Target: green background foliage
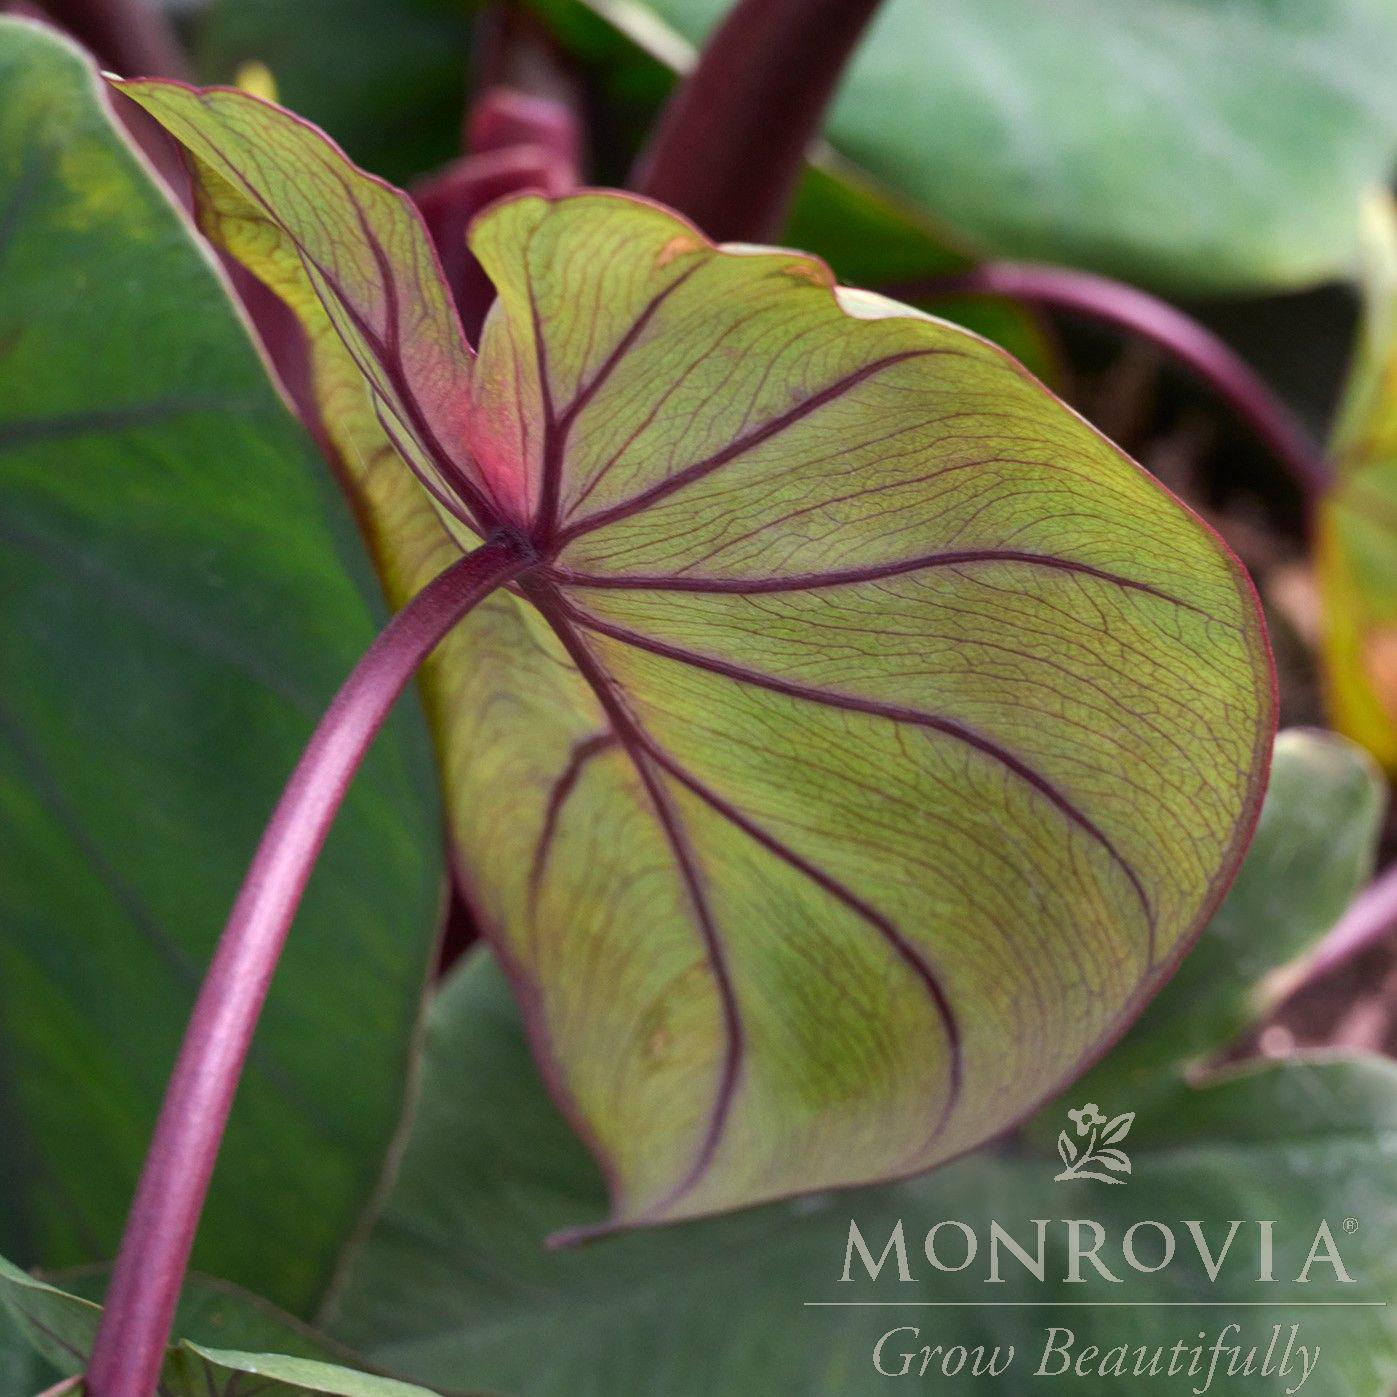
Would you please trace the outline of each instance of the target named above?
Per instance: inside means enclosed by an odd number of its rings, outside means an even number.
[[[269,67],[276,81],[280,101],[334,134],[356,160],[389,178],[402,182],[458,155],[473,14],[477,7],[468,0],[235,0],[217,0],[198,29],[197,57],[209,81],[234,82],[243,64],[256,61]]]
[[[1043,6],[1031,0],[963,0],[932,6],[917,0],[890,0],[876,17],[831,111],[826,133],[838,151],[971,246],[999,255],[1067,262],[1182,292],[1257,290],[1308,284],[1350,270],[1356,257],[1359,199],[1368,186],[1386,181],[1397,145],[1397,106],[1389,76],[1397,64],[1397,14],[1386,0],[1169,0],[1144,6],[1093,0]],[[676,54],[701,40],[727,8],[727,0],[645,0],[642,7],[591,0],[591,9],[657,55]],[[540,10],[595,47],[599,40],[577,12],[588,0],[535,0]],[[613,49],[613,62],[635,63]]]

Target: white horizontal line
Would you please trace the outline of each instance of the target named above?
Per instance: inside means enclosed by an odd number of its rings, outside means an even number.
[[[805,1307],[873,1308],[878,1307],[964,1308],[1109,1308],[1113,1307],[1150,1308],[1342,1308],[1366,1308],[1387,1307],[1388,1301],[1318,1301],[1296,1300],[1230,1301],[1071,1301],[1044,1300],[1040,1301],[948,1301],[940,1302],[916,1301],[803,1301]]]

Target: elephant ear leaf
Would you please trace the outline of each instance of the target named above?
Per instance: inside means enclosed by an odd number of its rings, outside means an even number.
[[[461,875],[514,985],[545,1077],[609,1175],[614,1226],[689,1217],[797,1192],[919,1172],[1002,1131],[1084,1067],[1166,978],[1224,892],[1256,820],[1273,728],[1273,680],[1255,597],[1236,560],[1191,514],[1007,357],[975,336],[877,297],[837,289],[823,264],[788,251],[718,248],[670,211],[616,194],[585,193],[553,201],[530,195],[494,207],[475,223],[471,246],[499,290],[470,373],[466,470],[490,488],[481,526],[516,531],[537,550],[537,566],[468,617],[437,657],[430,692]],[[217,176],[271,215],[295,180],[276,108],[233,97],[185,104],[174,134],[203,150],[220,147],[234,107],[257,158]],[[385,526],[366,488],[360,502],[389,577],[414,576],[443,536]],[[366,234],[348,217],[330,231],[351,248]],[[164,120],[152,83],[125,88]],[[315,158],[362,178],[325,142]]]
[[[1318,576],[1323,604],[1323,651],[1330,713],[1335,726],[1368,748],[1390,770],[1397,770],[1397,568],[1393,561],[1397,554],[1397,208],[1385,190],[1369,200],[1364,223],[1364,310],[1358,345],[1331,447],[1338,477],[1320,504],[1317,523]]]

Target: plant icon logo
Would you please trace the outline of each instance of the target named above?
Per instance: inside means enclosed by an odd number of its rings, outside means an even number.
[[[1123,1184],[1131,1171],[1130,1159],[1122,1149],[1116,1148],[1127,1136],[1135,1117],[1135,1112],[1124,1113],[1108,1119],[1095,1102],[1087,1102],[1081,1108],[1068,1110],[1068,1115],[1075,1128],[1075,1137],[1064,1129],[1058,1134],[1057,1149],[1065,1168],[1053,1177],[1055,1182],[1083,1179],[1091,1179],[1110,1184]]]

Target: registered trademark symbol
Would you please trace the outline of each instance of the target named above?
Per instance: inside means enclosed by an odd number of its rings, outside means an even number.
[[[1351,1216],[1345,1216],[1342,1221],[1342,1228],[1345,1233],[1352,1234],[1358,1230],[1359,1225],[1358,1218]]]

